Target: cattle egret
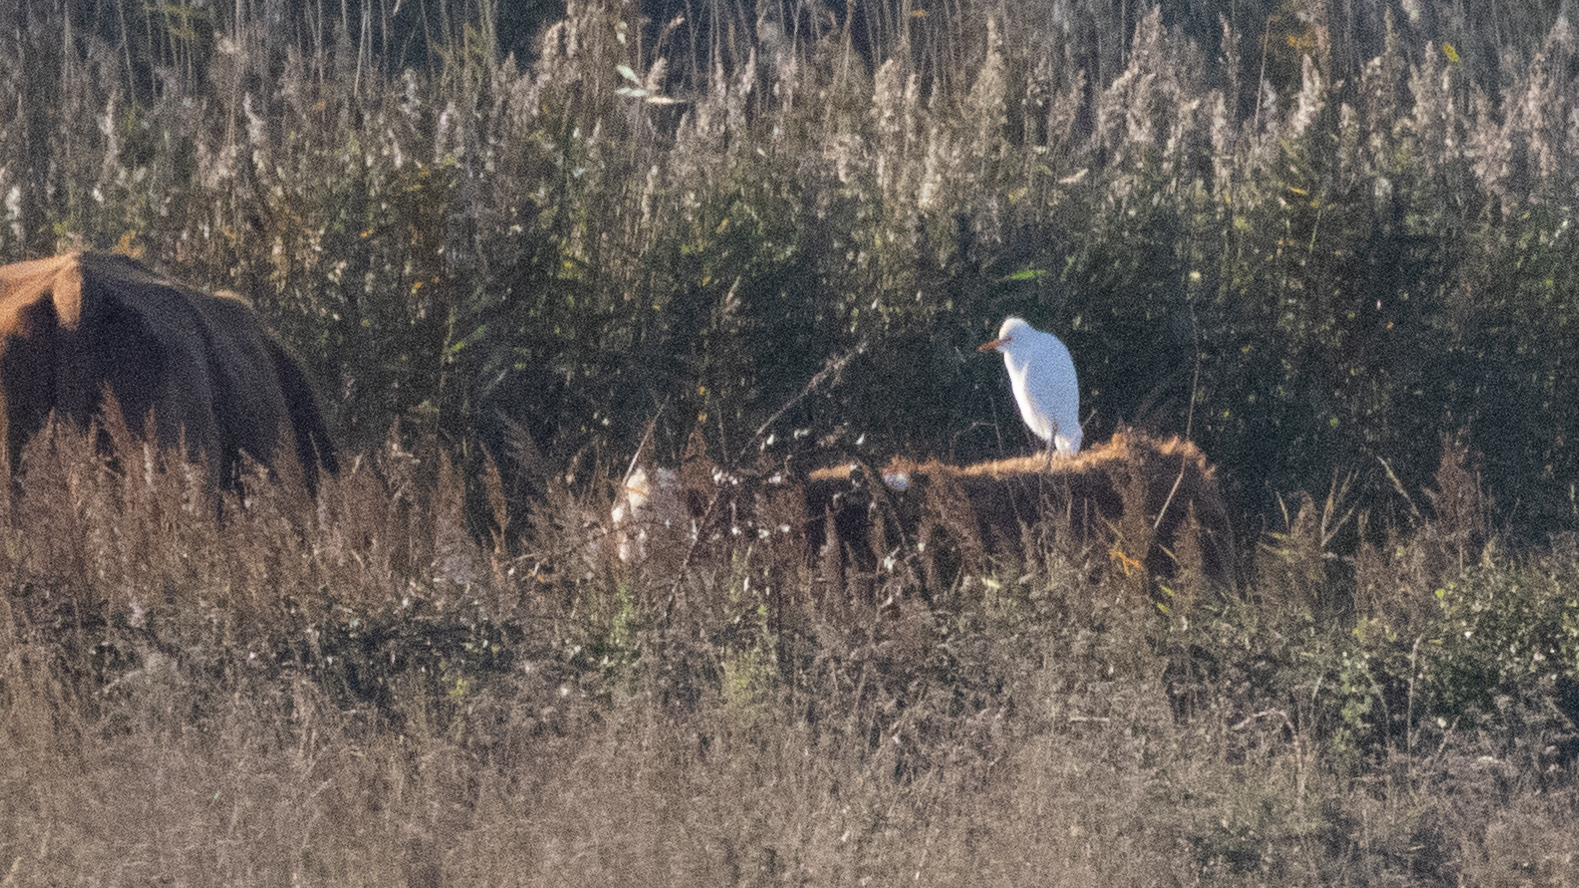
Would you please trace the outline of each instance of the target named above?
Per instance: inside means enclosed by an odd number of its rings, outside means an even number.
[[[1009,317],[1003,322],[997,338],[980,346],[979,351],[999,350],[1004,356],[1013,392],[1023,418],[1032,431],[1047,444],[1049,461],[1054,450],[1063,455],[1072,455],[1080,451],[1082,432],[1079,422],[1079,393],[1075,368],[1068,349],[1056,336],[1035,329],[1020,317]]]

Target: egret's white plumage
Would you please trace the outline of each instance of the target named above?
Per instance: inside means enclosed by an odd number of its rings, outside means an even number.
[[[1034,433],[1060,454],[1073,455],[1079,451],[1083,439],[1079,420],[1079,392],[1075,368],[1068,349],[1056,336],[1035,329],[1020,317],[1009,317],[1003,322],[997,339],[979,346],[979,351],[999,350],[1004,356],[1012,389],[1023,419]]]

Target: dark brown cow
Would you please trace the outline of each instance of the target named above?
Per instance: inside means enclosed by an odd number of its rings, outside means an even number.
[[[189,458],[204,461],[224,487],[236,484],[243,452],[266,466],[275,465],[275,449],[282,440],[291,440],[309,488],[315,487],[318,469],[337,471],[335,451],[302,369],[263,327],[253,309],[239,298],[211,295],[158,276],[129,257],[91,253],[71,254],[0,266],[0,414],[10,466],[18,466],[22,448],[53,413],[85,428],[102,411],[106,392],[114,396],[130,426],[139,432],[151,414],[156,443],[168,449],[185,440]]]
[[[612,514],[621,559],[642,564],[671,581],[685,565],[715,557],[732,546],[750,546],[787,579],[794,572],[793,586],[813,578],[819,597],[862,588],[872,591],[912,575],[931,589],[949,588],[961,573],[991,575],[996,555],[1018,556],[1039,545],[1098,546],[1097,557],[1145,585],[1151,577],[1174,577],[1183,566],[1221,583],[1231,583],[1236,561],[1227,511],[1211,466],[1197,446],[1178,439],[1160,441],[1135,430],[1048,466],[1043,455],[964,466],[894,459],[879,472],[857,462],[820,469],[797,481],[771,474],[747,482],[715,470],[637,470],[622,489]]]
[[[1178,438],[1162,441],[1132,430],[1074,456],[1048,464],[1042,455],[962,466],[894,459],[878,473],[856,463],[812,472],[805,484],[806,530],[822,561],[837,559],[868,572],[892,559],[915,557],[933,587],[946,586],[960,570],[978,575],[990,572],[990,558],[1001,553],[1020,554],[1039,540],[1067,532],[1066,544],[1099,544],[1117,568],[1148,576],[1172,576],[1184,562],[1220,582],[1230,582],[1234,569],[1233,543],[1227,510],[1211,466],[1197,447]]]

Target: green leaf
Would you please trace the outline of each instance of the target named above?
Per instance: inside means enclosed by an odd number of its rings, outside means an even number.
[[[1039,280],[1047,276],[1048,272],[1044,269],[1026,269],[1012,273],[1003,279],[1006,282],[1018,282]]]

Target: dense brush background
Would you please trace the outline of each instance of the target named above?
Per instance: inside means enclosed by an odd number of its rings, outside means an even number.
[[[1110,0],[881,0],[872,4],[445,0],[37,0],[0,15],[0,260],[84,247],[124,250],[181,279],[247,294],[310,367],[350,468],[313,502],[291,481],[258,485],[216,525],[199,475],[124,442],[114,465],[70,432],[40,440],[0,512],[0,877],[8,885],[873,884],[1571,884],[1579,880],[1574,723],[1579,707],[1579,246],[1579,62],[1567,17],[1554,0],[1172,1],[1161,8]],[[1012,312],[1061,335],[1076,355],[1093,444],[1125,424],[1195,439],[1215,463],[1247,545],[1237,584],[1209,584],[1187,571],[1142,590],[1099,541],[1026,546],[989,575],[922,589],[894,570],[885,601],[818,597],[747,544],[690,560],[676,584],[614,559],[606,527],[615,484],[638,447],[672,464],[695,432],[738,476],[895,455],[967,461],[1030,451],[997,359],[973,351]]]

